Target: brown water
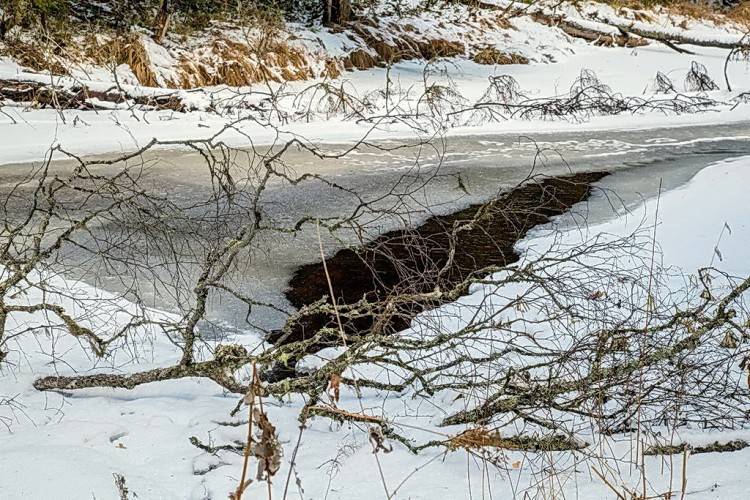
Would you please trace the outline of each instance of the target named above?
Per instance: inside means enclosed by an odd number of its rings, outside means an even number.
[[[532,228],[566,212],[575,204],[586,200],[592,192],[592,184],[607,176],[606,172],[586,172],[567,176],[550,178],[524,184],[484,204],[475,204],[450,214],[431,217],[417,228],[389,231],[364,246],[340,250],[326,261],[302,266],[293,275],[286,297],[295,308],[300,309],[330,295],[332,289],[343,316],[342,326],[348,338],[370,332],[390,334],[408,327],[412,318],[421,311],[435,307],[455,297],[449,294],[424,300],[402,299],[419,294],[429,294],[436,289],[465,293],[467,279],[476,275],[488,274],[490,266],[505,266],[520,259],[513,249],[516,242]],[[337,320],[333,314],[319,312],[303,316],[286,331],[276,330],[267,340],[277,344],[284,344],[314,337],[322,328],[338,329]],[[299,357],[325,347],[342,343],[341,334],[332,334],[312,342]],[[275,379],[293,375],[296,359],[290,359],[286,367],[275,367],[266,378]],[[356,303],[358,313],[352,318],[346,313],[348,307]]]

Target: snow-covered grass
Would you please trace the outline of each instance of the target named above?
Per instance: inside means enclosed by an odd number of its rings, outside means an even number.
[[[497,26],[481,24],[484,17],[497,15],[492,11],[471,14],[460,4],[439,13],[425,12],[398,18],[380,13],[378,20],[382,36],[396,36],[388,23],[413,26],[415,37],[428,35],[446,39],[476,40],[472,44],[519,54],[533,61],[527,65],[478,65],[463,57],[422,61],[400,61],[389,67],[347,72],[336,78],[321,77],[282,83],[272,81],[242,88],[216,87],[171,91],[190,112],[150,111],[129,101],[118,104],[90,101],[104,109],[93,111],[38,109],[6,102],[0,108],[0,163],[40,159],[51,145],[60,144],[75,154],[137,149],[152,138],[168,139],[207,138],[231,124],[220,139],[234,145],[248,145],[248,136],[255,144],[274,143],[279,132],[285,137],[296,134],[315,142],[356,142],[366,135],[370,139],[402,137],[419,131],[425,137],[435,133],[464,134],[626,128],[748,121],[749,117],[750,65],[745,61],[733,61],[728,64],[728,77],[734,91],[727,91],[723,73],[728,50],[685,46],[696,54],[678,53],[656,42],[644,47],[628,48],[597,47],[533,20],[529,13],[563,15],[572,20],[596,24],[606,19],[633,23],[633,12],[594,3],[563,4],[540,2]],[[162,94],[166,90],[139,86],[127,66],[122,65],[114,72],[104,68],[72,66],[71,76],[54,76],[25,69],[7,58],[0,58],[0,79],[34,81],[67,89],[84,85],[92,91],[125,92],[132,97]],[[630,107],[616,111],[585,111],[572,115],[525,113],[519,108],[503,108],[502,104],[529,105],[544,99],[566,97],[583,70],[591,70],[610,91],[606,94],[630,102]],[[311,50],[309,57],[323,62],[326,57],[342,57],[365,44],[356,34],[290,25],[291,42]],[[663,10],[649,16],[648,28],[705,38],[738,40],[743,34],[738,26],[676,17]],[[694,61],[703,65],[721,90],[696,93],[685,81]],[[517,82],[520,102],[502,103],[492,91],[492,78],[509,76]],[[155,73],[171,71],[168,51],[144,37]],[[655,79],[659,71],[674,83],[674,93],[656,94]],[[243,36],[243,29],[225,27],[226,36],[238,43]],[[672,99],[688,106],[682,110],[675,107]],[[632,99],[644,99],[644,105],[633,106]]]
[[[352,101],[373,102],[372,107],[359,110],[357,115],[340,106],[320,89],[313,88],[314,82],[290,82],[279,93],[278,109],[291,119],[280,124],[271,108],[263,116],[229,113],[223,116],[209,111],[178,112],[133,110],[83,111],[3,107],[0,116],[0,163],[34,160],[43,157],[50,146],[59,144],[76,154],[135,150],[157,136],[162,140],[207,138],[224,129],[219,139],[235,146],[249,146],[249,136],[254,144],[270,144],[282,137],[301,136],[313,142],[341,143],[355,142],[366,136],[369,140],[390,139],[414,135],[416,125],[425,137],[436,133],[457,134],[517,133],[666,127],[699,124],[743,122],[750,119],[750,103],[731,100],[750,88],[750,65],[740,62],[730,64],[730,77],[735,86],[733,93],[723,90],[708,92],[705,97],[728,104],[705,107],[703,112],[681,114],[654,112],[623,113],[612,116],[579,116],[571,123],[570,117],[521,119],[473,120],[470,112],[447,116],[451,109],[467,108],[480,99],[490,85],[489,77],[508,75],[516,79],[520,91],[530,99],[542,99],[566,94],[584,69],[591,70],[615,94],[654,101],[674,97],[652,93],[657,71],[666,74],[681,92],[692,61],[701,62],[717,82],[721,82],[725,51],[714,49],[697,49],[699,56],[679,55],[665,47],[601,48],[576,45],[576,52],[550,65],[482,66],[471,62],[450,60],[430,64],[426,87],[434,84],[453,89],[464,103],[438,102],[432,110],[425,103],[425,64],[416,62],[399,63],[389,70],[375,69],[348,74],[328,84],[350,93]],[[200,111],[212,100],[237,99],[262,105],[268,94],[259,89],[238,96],[236,90],[226,88],[176,92]],[[7,60],[0,61],[0,78],[28,76]],[[703,94],[682,92],[690,97]],[[398,116],[409,116],[407,124]],[[383,97],[388,87],[389,99]]]

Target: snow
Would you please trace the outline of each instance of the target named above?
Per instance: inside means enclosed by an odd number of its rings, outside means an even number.
[[[400,62],[390,67],[344,73],[341,77],[238,88],[219,87],[170,91],[133,85],[135,76],[125,68],[116,68],[120,87],[134,97],[174,93],[193,111],[182,113],[134,108],[126,110],[96,101],[101,106],[116,109],[93,111],[38,109],[5,103],[0,114],[0,163],[31,161],[43,157],[49,148],[57,144],[76,154],[133,151],[156,137],[162,140],[208,138],[229,125],[220,137],[231,145],[244,146],[250,136],[255,144],[268,144],[296,135],[318,143],[353,143],[366,136],[373,141],[414,135],[417,126],[423,135],[475,135],[510,131],[519,133],[663,127],[716,123],[739,123],[750,120],[750,102],[737,97],[750,90],[750,63],[735,60],[728,65],[728,76],[734,91],[721,90],[702,94],[684,92],[684,79],[694,61],[705,65],[710,76],[725,90],[724,67],[727,50],[685,46],[696,54],[679,54],[659,43],[631,49],[597,47],[534,21],[528,14],[510,18],[513,29],[497,27],[496,12],[483,10],[470,16],[464,5],[454,5],[433,13],[395,17],[386,5],[378,18],[379,32],[388,37],[388,26],[409,26],[422,36],[459,40],[467,46],[490,47],[527,56],[532,65],[481,66],[466,59]],[[448,114],[477,102],[488,88],[489,78],[505,74],[517,80],[521,92],[532,100],[565,95],[584,69],[593,71],[615,94],[652,100],[672,97],[652,93],[657,71],[672,79],[678,92],[691,97],[704,96],[720,102],[700,113],[675,115],[656,111],[603,116],[581,116],[542,119],[475,120],[470,113]],[[339,57],[366,45],[355,32],[338,32],[292,25],[280,37],[322,65],[328,57]],[[532,5],[516,4],[527,13],[563,14],[579,23],[597,23],[606,18],[629,23],[634,11],[590,3],[538,2]],[[699,37],[736,39],[743,34],[737,26],[682,18],[658,9],[650,13],[648,27]],[[73,76],[53,78],[63,88],[85,85],[93,91],[114,91],[118,87],[110,70],[81,65],[72,67]],[[175,72],[177,44],[158,45],[145,35],[140,38],[149,55],[154,72],[161,85],[178,78]],[[0,58],[0,78],[50,83],[50,74],[25,70],[7,58]],[[350,99],[367,103],[361,111],[343,110],[328,102],[318,83],[350,93]],[[456,102],[440,102],[432,109],[422,99],[432,84],[454,92]],[[237,43],[245,43],[252,34],[238,27],[215,25],[212,30]],[[187,42],[193,49],[211,41],[207,35]],[[269,91],[275,92],[275,108],[268,108]],[[250,105],[266,110],[260,113],[241,109]],[[409,125],[395,116],[408,115]],[[509,2],[495,2],[505,9]],[[409,1],[401,5],[408,13]],[[287,116],[279,121],[277,111]]]
[[[4,366],[4,376],[0,378],[0,396],[13,399],[17,405],[0,405],[0,419],[7,428],[0,438],[1,498],[118,498],[111,475],[122,474],[139,498],[221,498],[234,488],[240,471],[240,457],[223,451],[212,457],[189,444],[189,436],[219,444],[242,438],[243,428],[218,426],[217,422],[229,421],[237,397],[225,394],[210,381],[188,379],[141,386],[132,390],[84,389],[71,394],[41,393],[30,387],[34,378],[53,373],[87,372],[97,364],[63,334],[18,337],[12,344],[12,362]],[[528,258],[555,245],[576,245],[595,235],[628,235],[658,215],[657,237],[662,263],[690,273],[710,264],[738,276],[750,274],[745,245],[750,237],[750,207],[745,201],[750,174],[750,156],[716,163],[699,172],[685,187],[661,194],[657,215],[655,198],[602,224],[566,232],[562,237],[544,226],[518,245]],[[305,431],[297,461],[297,470],[306,498],[321,498],[328,487],[327,469],[333,477],[329,498],[373,498],[383,496],[376,465],[364,430],[315,419]],[[416,467],[427,465],[399,488],[399,498],[468,498],[469,483],[475,494],[483,490],[482,481],[489,481],[494,495],[530,481],[536,457],[507,451],[507,464],[522,460],[524,465],[501,474],[493,469],[485,480],[480,469],[461,452],[427,451],[416,457],[396,442],[394,452],[379,457],[390,491]],[[741,498],[750,449],[721,455],[720,463],[711,455],[698,455],[688,458],[689,491],[700,491],[702,498]],[[274,497],[280,497],[297,431],[296,415],[301,401],[296,397],[282,403],[267,402],[287,455],[274,485]],[[127,371],[144,369],[176,359],[175,347],[151,332],[140,363],[123,365],[118,357],[109,367]],[[564,492],[582,498],[613,498],[611,492],[584,468],[580,473],[559,478]],[[680,429],[677,442],[684,439],[695,444],[750,437],[750,431],[716,432]],[[417,403],[390,397],[383,409],[399,424],[414,420],[397,415]],[[649,479],[656,489],[666,487],[667,475],[659,472],[659,458],[649,458]],[[419,410],[421,429],[443,413],[429,405]],[[616,455],[627,456],[627,439],[610,442]],[[564,471],[571,458],[562,453],[548,457]],[[61,283],[57,286],[71,286],[80,293],[102,294],[79,283]],[[54,351],[68,350],[65,366],[54,362]],[[363,401],[364,407],[379,406],[376,394],[368,394]],[[470,304],[487,291],[480,288],[461,302]],[[345,408],[357,399],[346,390],[341,404]],[[248,495],[262,494],[263,486],[253,485]],[[714,254],[717,242],[723,258],[718,262]],[[340,465],[329,469],[338,452]],[[414,430],[415,434],[429,439],[429,433]],[[331,351],[322,358],[333,358],[340,352]],[[43,472],[44,481],[29,479]],[[726,223],[732,233],[722,230]]]
[[[181,139],[207,139],[223,129],[220,139],[233,146],[245,146],[249,135],[256,145],[271,144],[284,137],[301,136],[317,143],[353,143],[366,136],[370,140],[393,139],[416,134],[411,126],[388,119],[376,119],[371,123],[349,120],[338,114],[287,123],[265,123],[252,116],[222,116],[206,111],[183,113],[167,111],[122,110],[110,111],[64,111],[65,121],[55,110],[4,107],[0,117],[0,164],[35,160],[44,156],[50,147],[58,144],[75,154],[136,150],[155,137],[165,141]],[[525,94],[533,99],[564,94],[578,77],[582,69],[590,69],[617,94],[655,99],[665,96],[648,96],[656,73],[661,70],[679,86],[694,59],[701,62],[718,82],[723,70],[725,51],[701,48],[698,56],[679,55],[665,47],[652,46],[634,49],[585,47],[576,48],[576,53],[552,65],[484,66],[465,61],[443,62],[444,74],[435,74],[429,81],[448,85],[453,81],[458,91],[470,102],[478,100],[488,87],[488,77],[504,74],[514,77]],[[581,123],[564,120],[512,120],[469,125],[458,123],[445,129],[446,121],[438,116],[422,122],[425,137],[438,133],[449,135],[474,135],[511,132],[521,134],[579,130],[642,129],[700,124],[742,123],[750,120],[750,102],[719,106],[716,110],[695,114],[669,115],[654,113],[590,117]],[[424,91],[424,63],[405,62],[394,65],[390,72],[394,95],[400,92],[403,106],[414,106],[417,97]],[[362,97],[383,89],[386,79],[385,69],[374,69],[346,74],[339,80]],[[719,101],[727,101],[750,89],[750,65],[739,62],[730,64],[730,78],[735,87],[733,92],[723,91],[710,92],[708,96]],[[220,88],[203,91],[178,91],[179,95],[198,109],[202,109],[209,98],[219,100],[223,94],[236,95],[231,89]],[[309,108],[309,102],[295,100],[298,92],[312,83],[291,82],[284,90],[291,111]],[[0,62],[0,78],[17,76],[21,69],[5,60]],[[24,77],[44,82],[45,76],[20,73]],[[131,88],[147,95],[156,89]],[[98,84],[98,90],[106,90],[110,85]],[[373,112],[374,117],[385,110],[381,108]],[[319,120],[325,120],[327,126],[319,127]]]
[[[659,203],[657,234],[662,257],[667,264],[695,272],[700,268],[711,265],[734,275],[750,275],[750,265],[745,252],[746,236],[750,231],[750,224],[741,200],[747,193],[747,184],[750,180],[750,158],[742,157],[737,159],[727,160],[701,170],[687,185],[662,194]],[[624,236],[635,231],[643,225],[644,221],[653,221],[657,200],[653,199],[633,210],[620,214],[609,223],[569,233],[568,237],[582,239],[565,242],[573,245],[583,242],[593,234],[603,233]],[[541,227],[534,231],[535,238],[519,245],[526,253],[534,246],[536,253],[543,253],[545,246],[558,241],[542,238],[549,229]],[[720,235],[722,235],[719,246],[723,260],[717,260],[714,252]],[[686,251],[686,242],[689,242],[690,251]],[[690,221],[683,225],[680,220]],[[725,230],[725,224],[731,229]]]
[[[156,328],[140,328],[106,360],[93,359],[84,345],[57,328],[32,330],[9,340],[10,356],[0,369],[0,498],[118,499],[112,474],[123,474],[131,491],[145,499],[223,499],[239,482],[241,457],[230,452],[204,453],[189,442],[191,435],[212,446],[244,439],[246,428],[218,424],[239,419],[228,415],[239,400],[207,379],[184,379],[140,386],[134,389],[87,389],[63,393],[37,391],[31,384],[39,377],[56,374],[140,371],[176,363],[181,352]],[[336,424],[321,418],[312,420],[302,436],[290,498],[384,498],[383,480],[396,498],[475,498],[490,491],[494,498],[510,498],[537,481],[542,470],[558,471],[556,490],[571,498],[594,499],[617,498],[588,468],[568,453],[525,454],[509,451],[500,457],[505,469],[483,469],[483,464],[465,453],[428,449],[417,457],[395,441],[393,453],[374,455],[364,426]],[[0,164],[40,161],[55,145],[78,155],[133,151],[157,137],[164,148],[180,147],[172,141],[213,137],[234,146],[265,145],[300,135],[315,143],[352,143],[366,136],[370,140],[400,140],[415,134],[413,128],[385,120],[370,125],[336,115],[269,125],[247,116],[225,116],[206,110],[211,101],[235,94],[238,89],[213,88],[177,92],[196,109],[187,113],[122,109],[62,112],[8,104],[0,108]],[[585,208],[537,229],[517,246],[527,263],[540,254],[581,245],[597,237],[616,239],[634,234],[647,250],[655,219],[659,262],[676,280],[668,283],[678,290],[703,267],[712,266],[733,276],[750,276],[747,244],[750,239],[750,205],[746,201],[750,175],[750,156],[715,163],[700,171],[688,184],[592,225],[580,225]],[[445,72],[430,80],[455,87],[470,103],[482,96],[492,75],[511,74],[530,97],[564,95],[583,69],[593,70],[613,91],[628,96],[647,96],[657,70],[669,75],[680,87],[692,61],[701,62],[720,83],[726,51],[694,47],[695,55],[678,54],[661,45],[630,49],[593,47],[541,28],[524,17],[513,21],[520,31],[490,41],[552,64],[484,66],[460,60],[444,62]],[[447,127],[439,116],[423,134],[438,132],[449,136],[633,130],[733,123],[750,134],[750,103],[738,103],[700,114],[594,116],[581,121],[517,120]],[[353,393],[344,389],[340,407],[388,417],[404,434],[424,442],[463,430],[435,426],[448,411],[462,408],[449,393],[424,401],[408,392],[394,397],[367,390],[360,403]],[[688,493],[699,498],[737,499],[746,497],[750,449],[730,453],[697,455],[688,458]],[[58,293],[44,298],[32,290],[18,303],[58,302],[73,308],[69,295],[97,306],[76,310],[88,325],[111,336],[137,306],[113,295],[61,277],[47,277]],[[404,106],[414,106],[414,96],[424,91],[424,62],[401,62],[392,67],[347,73],[338,80],[362,96],[382,90],[388,77]],[[282,401],[266,401],[286,454],[273,485],[273,498],[281,498],[297,436],[302,397],[292,396]],[[485,304],[489,294],[497,304],[519,290],[474,286],[470,295],[422,318],[442,317],[441,326],[460,327],[475,304]],[[631,488],[641,480],[627,461],[632,449],[631,436],[585,436],[622,461],[609,461]],[[714,431],[680,427],[674,440],[706,445],[716,440],[750,439],[750,430]],[[344,35],[297,29],[331,55],[346,54],[355,46]],[[708,96],[725,102],[750,89],[750,66],[735,62],[728,67],[735,91],[712,91]],[[648,479],[655,491],[677,490],[681,472],[671,479],[658,456],[647,458]],[[164,83],[174,74],[169,51],[144,39],[153,65]],[[111,74],[87,67],[62,83],[70,86],[83,79],[95,89],[106,90],[112,87]],[[0,59],[0,77],[49,82],[50,75],[30,73],[7,59]],[[38,314],[11,316],[9,332],[49,325],[51,318]],[[343,352],[332,347],[302,361],[299,368],[312,371]],[[608,6],[569,11],[584,22],[614,13]],[[118,79],[136,96],[158,92],[137,86],[126,68],[118,68]],[[285,85],[286,107],[293,112],[295,96],[314,81]],[[259,337],[239,334],[229,339],[253,349],[262,344]],[[718,36],[716,26],[693,22],[691,29],[708,37]],[[252,484],[246,498],[265,496],[265,484]],[[417,20],[428,30],[438,30],[436,19]],[[137,311],[153,318],[172,317],[163,311]],[[673,21],[660,13],[655,22],[669,29]],[[676,456],[674,470],[680,470],[682,458]],[[389,107],[381,101],[374,115]]]

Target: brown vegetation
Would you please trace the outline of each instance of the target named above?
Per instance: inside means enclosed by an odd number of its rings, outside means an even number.
[[[154,87],[158,85],[155,73],[152,69],[150,60],[146,50],[140,40],[140,36],[134,33],[130,33],[125,36],[113,38],[111,46],[114,58],[117,64],[125,64],[129,66],[138,80],[142,85]]]
[[[251,46],[222,37],[215,40],[209,49],[182,55],[178,64],[179,86],[185,88],[191,88],[216,85],[245,86],[260,82],[269,81],[277,82],[303,80],[317,76],[310,65],[308,59],[302,51],[284,42],[274,42],[264,51],[254,51]],[[334,60],[327,60],[325,64],[325,76],[334,77],[341,73]]]
[[[471,59],[477,64],[490,65],[526,64],[529,64],[529,59],[522,55],[514,53],[505,53],[493,47],[487,47],[476,53]]]
[[[214,41],[209,49],[202,52],[181,56],[178,68],[180,75],[180,86],[184,88],[191,88],[223,84],[234,86],[243,86],[263,80],[263,75],[257,63],[251,59],[249,48],[232,41],[222,38]]]
[[[652,20],[648,12],[643,12],[656,8],[661,8],[670,14],[696,20],[704,20],[711,21],[717,24],[722,24],[728,21],[738,23],[750,27],[750,2],[741,2],[732,8],[726,9],[705,0],[694,1],[688,0],[607,0],[606,3],[618,8],[620,14],[628,14],[639,21],[648,22]]]
[[[83,37],[71,38],[64,43],[56,41],[44,34],[39,33],[28,36],[17,36],[6,40],[3,45],[3,52],[15,60],[21,65],[36,71],[48,71],[57,75],[69,75],[69,66],[90,63],[107,68],[124,64],[129,66],[141,85],[152,87],[159,86],[146,50],[142,43],[138,34],[133,32],[119,32],[110,34],[90,33]]]
[[[268,81],[295,81],[313,78],[337,78],[343,70],[366,69],[412,59],[431,59],[469,55],[474,62],[487,65],[528,64],[528,58],[517,53],[508,53],[496,47],[439,37],[422,32],[412,24],[391,22],[381,25],[367,18],[361,18],[345,27],[352,32],[349,37],[363,45],[342,56],[328,57],[285,39],[283,20],[276,14],[253,10],[242,18],[240,25],[253,27],[254,31],[246,33],[246,39],[214,30],[207,32],[207,40],[200,45],[194,41],[190,46],[172,44],[168,49],[174,59],[174,74],[158,77],[140,33],[125,31],[93,31],[83,36],[74,36],[69,27],[51,32],[31,32],[7,38],[0,48],[0,52],[9,55],[22,65],[37,71],[49,71],[55,74],[69,75],[70,66],[91,63],[111,69],[124,64],[129,67],[141,85],[191,88],[224,84],[231,86],[245,86]],[[676,2],[657,0],[612,0],[607,2],[617,8],[622,17],[643,22],[653,21],[653,12],[644,9],[658,9],[690,18],[708,19],[718,23],[730,21],[750,26],[750,3],[744,2],[731,9],[680,0]],[[647,44],[650,37],[666,43],[681,43],[681,40],[662,40],[645,33],[624,29],[621,34],[588,30],[570,19],[536,13],[531,16],[538,22],[558,27],[571,36],[588,40],[596,44],[633,47]],[[509,12],[503,11],[479,19],[479,25],[489,30],[514,28],[508,20]],[[497,10],[488,5],[480,4],[482,9]],[[311,60],[319,61],[323,57],[322,65],[314,64]],[[237,25],[228,25],[230,29],[237,30]]]
[[[342,59],[343,68],[350,71],[354,69],[363,70],[369,69],[377,65],[377,59],[366,50],[359,49],[350,53]]]
[[[352,30],[361,37],[365,44],[377,54],[377,62],[381,64],[388,64],[406,60],[422,58],[429,60],[442,57],[455,57],[465,54],[465,48],[463,43],[439,38],[418,39],[406,33],[414,29],[410,24],[402,29],[395,24],[389,25],[389,31],[397,35],[386,38],[377,30],[365,23],[351,25]],[[362,58],[362,54],[355,56],[363,63],[370,62]],[[351,61],[353,66],[358,67]]]
[[[743,2],[733,8],[727,13],[727,17],[731,20],[738,23],[743,25],[749,29],[750,29],[750,2]]]
[[[40,40],[27,39],[20,36],[16,36],[11,38],[7,38],[3,44],[0,53],[8,56],[17,61],[21,66],[29,68],[35,71],[48,71],[58,75],[69,75],[68,70],[63,62],[63,58],[58,55],[59,50],[53,50],[49,43],[45,43]]]
[[[461,42],[444,40],[445,39],[429,39],[425,41],[413,41],[418,47],[420,55],[425,59],[429,60],[444,57],[455,57],[465,54],[464,46]]]
[[[125,64],[129,66],[141,85],[152,87],[158,86],[157,78],[152,68],[150,59],[146,50],[141,41],[139,33],[128,32],[100,37],[96,35],[88,37],[83,46],[85,59],[101,66],[108,67],[112,64],[118,65]]]

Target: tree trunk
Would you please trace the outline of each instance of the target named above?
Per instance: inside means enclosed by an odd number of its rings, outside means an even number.
[[[324,0],[323,24],[341,24],[350,20],[351,16],[351,0]]]
[[[678,51],[685,51],[674,44],[685,44],[704,47],[744,50],[750,49],[750,40],[738,35],[734,40],[730,37],[716,37],[692,35],[671,31],[654,26],[614,18],[600,19],[594,22],[582,22],[562,16],[554,16],[541,13],[534,13],[533,17],[535,21],[551,26],[557,26],[571,36],[599,42],[606,45],[634,46],[643,45],[645,40],[654,40],[665,44]]]
[[[154,32],[153,38],[157,43],[161,43],[166,35],[168,31],[171,20],[173,8],[173,4],[172,0],[161,0],[160,6],[154,23],[153,33]]]

